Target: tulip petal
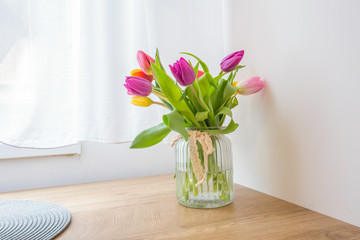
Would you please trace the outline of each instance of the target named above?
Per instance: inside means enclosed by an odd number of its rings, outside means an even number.
[[[174,66],[169,65],[171,71],[173,75],[178,82],[181,82],[180,84],[182,85],[182,81],[180,73],[180,71],[178,71],[176,67],[178,66],[174,64]]]

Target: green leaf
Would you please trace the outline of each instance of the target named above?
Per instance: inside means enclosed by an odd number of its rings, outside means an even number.
[[[180,99],[178,100],[181,101],[187,96],[187,88],[190,86],[186,86],[184,89]]]
[[[205,74],[207,77],[209,84],[216,88],[217,88],[217,86],[214,81],[214,79],[210,73],[205,73]]]
[[[232,109],[238,105],[238,101],[236,97],[234,97],[232,101],[232,102],[229,103],[228,106],[231,110]]]
[[[240,124],[235,123],[232,119],[228,126],[224,129],[220,130],[207,130],[205,131],[213,134],[228,134],[236,130],[239,125]]]
[[[188,87],[187,89],[186,87],[186,94],[192,104],[195,108],[196,111],[194,112],[203,111],[203,109],[195,96],[191,88],[192,87]]]
[[[188,140],[188,134],[185,128],[185,122],[183,117],[178,111],[174,110],[168,114],[163,116],[163,121],[168,128],[179,133],[183,136],[186,141]]]
[[[231,96],[235,94],[238,89],[238,88],[231,85],[233,84],[229,81],[228,81],[224,89],[223,96],[223,102],[227,101]]]
[[[227,81],[232,83],[232,79],[233,79],[235,74],[234,74],[232,71],[228,77]]]
[[[229,73],[232,73],[234,71],[238,71],[240,69],[245,67],[245,65],[239,65],[237,66],[232,70],[228,72],[221,72],[221,74],[220,74],[214,78],[215,85],[216,84],[218,84],[219,80],[225,75]]]
[[[194,70],[195,74],[196,78],[198,74],[199,62],[195,65]]]
[[[173,110],[173,108],[170,103],[169,103],[161,98],[159,98],[161,101],[165,106],[167,108],[171,111]]]
[[[218,84],[220,79],[221,79],[224,74],[222,74],[218,75],[218,76],[214,78],[214,82],[216,85],[220,85]]]
[[[208,100],[208,105],[210,110],[210,114],[211,112],[213,116],[214,111],[211,101],[210,97]]]
[[[234,78],[236,77],[237,71],[233,71],[235,72],[232,72],[228,79],[229,82],[233,83]]]
[[[165,70],[161,62],[159,52],[157,47],[156,50],[155,62],[157,65],[158,66],[164,71],[165,71]]]
[[[230,108],[225,106],[226,107],[222,107],[220,111],[215,115],[215,119],[218,124],[221,125],[222,125],[225,119],[226,115],[230,117],[232,121],[232,112]]]
[[[209,98],[210,90],[210,85],[206,74],[204,74],[198,79],[197,80],[198,85],[199,89],[195,89],[202,92],[201,93],[205,101]]]
[[[155,90],[159,92],[161,92],[161,90],[160,86],[153,86],[153,90]]]
[[[226,80],[223,81],[225,85],[224,90],[222,87],[223,91],[220,91],[219,96],[218,98],[223,100],[216,102],[220,105],[217,105],[217,109],[221,109],[226,106],[228,106],[231,100],[229,99],[236,93],[237,89],[237,87],[233,87],[231,83]],[[222,124],[224,117],[220,119],[220,125]]]
[[[209,70],[207,66],[201,59],[194,55],[190,53],[184,52],[179,52],[182,54],[186,54],[191,56],[198,60],[204,71],[205,72],[209,72]]]
[[[220,98],[220,90],[219,88],[215,90],[210,97],[210,103],[213,109],[213,112],[216,112],[218,108],[221,103],[220,103],[222,98]]]
[[[171,105],[187,119],[191,121],[194,125],[199,127],[200,126],[196,120],[194,115],[190,108],[188,106],[185,101],[179,101],[182,95],[181,89],[176,86],[175,82],[162,70],[156,65],[152,63],[151,64],[153,72],[153,73],[158,83],[159,84],[163,94],[167,97]]]
[[[144,148],[152,146],[162,141],[171,131],[164,123],[161,123],[153,127],[143,131],[137,135],[135,139],[133,140],[131,146],[129,147],[133,149],[136,148]]]
[[[199,121],[203,121],[208,118],[209,112],[210,111],[205,111],[201,112],[197,112],[195,116],[195,117],[197,120],[197,121],[201,122]]]
[[[213,111],[215,111],[216,112],[219,108],[221,106],[225,103],[222,101],[223,97],[224,88],[226,87],[227,81],[223,79],[220,79],[218,86],[218,88],[211,94],[210,98],[212,107],[213,107]]]
[[[228,107],[224,107],[214,116],[217,116],[221,114],[229,116],[232,118],[232,112],[230,108]]]
[[[201,103],[202,108],[205,110],[210,111],[209,107],[208,107],[206,102],[202,93],[201,88],[198,83],[197,81],[194,81],[192,85],[197,93],[200,101]]]
[[[236,66],[233,70],[231,70],[231,72],[234,71],[236,71],[242,68],[246,67],[246,65],[240,65]]]
[[[194,68],[190,60],[188,60],[189,65],[193,68]]]

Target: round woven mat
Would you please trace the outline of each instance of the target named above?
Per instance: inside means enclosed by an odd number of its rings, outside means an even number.
[[[66,209],[56,204],[51,203],[26,200],[12,200],[10,201],[4,201],[0,202],[0,240],[32,240],[52,239],[64,230],[71,220],[71,213]]]

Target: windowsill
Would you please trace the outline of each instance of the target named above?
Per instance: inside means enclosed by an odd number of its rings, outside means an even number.
[[[80,154],[81,152],[81,143],[71,145],[62,147],[46,149],[28,148],[24,148],[14,147],[3,144],[0,143],[0,159],[5,159],[24,158],[31,157],[48,156],[65,155]]]

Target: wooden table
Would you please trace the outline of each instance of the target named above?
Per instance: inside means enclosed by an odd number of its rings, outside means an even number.
[[[54,202],[68,208],[72,214],[72,220],[70,226],[57,238],[74,240],[87,239],[91,240],[132,239],[180,239],[184,240],[193,239],[218,239],[277,240],[288,239],[292,240],[311,239],[319,240],[323,239],[360,240],[360,228],[351,225],[250,189],[236,184],[234,188],[235,192],[235,199],[232,205],[221,208],[209,210],[192,209],[181,206],[177,203],[175,193],[175,181],[171,175],[157,176],[74,185],[4,193],[0,193],[0,200],[23,199]]]

